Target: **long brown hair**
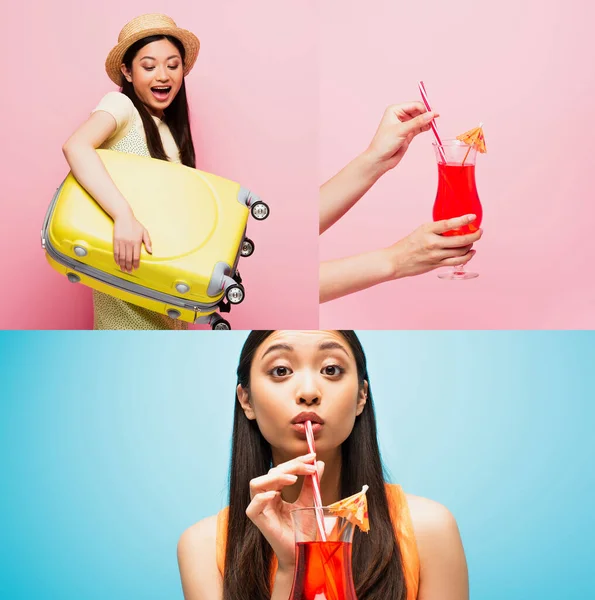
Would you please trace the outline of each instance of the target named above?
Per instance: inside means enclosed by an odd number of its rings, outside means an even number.
[[[195,168],[195,153],[191,131],[185,81],[183,80],[179,91],[171,103],[164,111],[163,121],[167,124],[178,147],[182,164]],[[149,152],[152,157],[163,160],[168,160],[161,139],[158,129],[149,111],[136,94],[133,85],[122,74],[121,83],[122,93],[129,97],[140,114],[144,128]],[[133,59],[140,50],[149,43],[163,39],[167,39],[179,50],[183,65],[185,60],[185,50],[183,45],[177,38],[167,35],[154,35],[142,39],[132,44],[123,57],[123,62],[128,70],[131,71]]]
[[[366,406],[356,419],[353,430],[342,446],[342,468],[340,480],[341,498],[359,492],[364,484],[370,485],[367,494],[371,530],[367,533],[355,531],[352,558],[354,578],[358,600],[405,600],[406,586],[400,549],[395,536],[385,489],[385,476],[377,440],[376,424],[371,389],[369,385]],[[266,473],[272,466],[272,449],[262,435],[256,422],[245,417],[236,395],[235,403],[229,483],[229,512],[223,590],[223,600],[270,600],[270,570],[273,553],[272,548],[261,533],[247,517],[245,511],[250,502],[249,480]],[[250,383],[250,370],[256,350],[274,331],[251,331],[242,349],[237,370],[237,383],[249,391]],[[355,356],[360,386],[369,381],[364,351],[354,331],[340,331]]]

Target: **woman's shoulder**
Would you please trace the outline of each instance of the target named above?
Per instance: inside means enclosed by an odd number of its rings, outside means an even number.
[[[433,500],[415,495],[406,494],[410,514],[413,527],[422,575],[420,585],[420,590],[425,595],[447,598],[468,598],[468,576],[465,553],[456,519],[447,507]]]
[[[216,544],[218,520],[217,514],[205,518],[192,525],[185,530],[180,537],[178,544],[178,551],[190,551],[194,553],[198,550],[200,550],[206,546],[211,546]]]
[[[123,93],[116,91],[110,91],[103,96],[95,107],[91,112],[103,111],[112,115],[116,122],[117,128],[116,133],[120,131],[133,120],[136,109],[131,99]]]
[[[418,531],[424,534],[439,534],[456,526],[456,521],[449,509],[445,506],[433,500],[405,492],[401,485],[395,484],[386,484],[386,488],[389,499],[393,507],[396,505],[397,510],[404,509],[408,511],[412,525],[416,533],[416,535]]]
[[[218,566],[217,539],[217,515],[213,515],[202,520],[187,528],[181,535],[178,543],[177,552],[178,563],[184,591],[184,597],[188,598],[193,597],[203,598],[212,596],[221,597],[222,593],[221,582],[221,577]]]
[[[442,504],[433,500],[427,498],[406,493],[405,494],[414,529],[426,535],[435,536],[442,536],[452,534],[453,530],[457,530],[457,526],[456,519],[448,508]]]
[[[203,519],[192,525],[182,533],[178,542],[178,557],[181,558],[190,556],[194,558],[209,557],[214,556],[217,545],[217,514]]]
[[[406,493],[406,497],[419,556],[421,563],[426,566],[437,565],[440,569],[446,564],[458,572],[463,572],[465,560],[462,542],[457,522],[451,511],[444,505],[430,499]]]
[[[124,106],[128,106],[135,107],[131,99],[125,94],[122,92],[113,90],[104,94],[101,98],[98,104],[111,104],[115,103]]]

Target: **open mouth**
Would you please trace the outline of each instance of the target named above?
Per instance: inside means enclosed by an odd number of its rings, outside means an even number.
[[[171,86],[158,86],[156,87],[152,87],[151,90],[155,98],[159,101],[163,101],[167,100],[171,91]]]

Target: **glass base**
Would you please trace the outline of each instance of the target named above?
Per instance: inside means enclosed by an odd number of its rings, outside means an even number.
[[[469,272],[456,268],[447,272],[440,273],[436,276],[441,279],[452,280],[464,280],[476,278],[479,276],[479,273]]]

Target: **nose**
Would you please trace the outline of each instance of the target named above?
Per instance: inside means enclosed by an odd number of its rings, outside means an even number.
[[[162,66],[158,68],[157,79],[157,80],[161,82],[165,82],[169,80],[169,74],[166,66]]]
[[[315,405],[319,405],[321,401],[321,394],[317,384],[316,378],[311,374],[307,373],[303,373],[299,380],[299,381],[296,391],[296,403],[299,405],[304,405],[308,406]]]

